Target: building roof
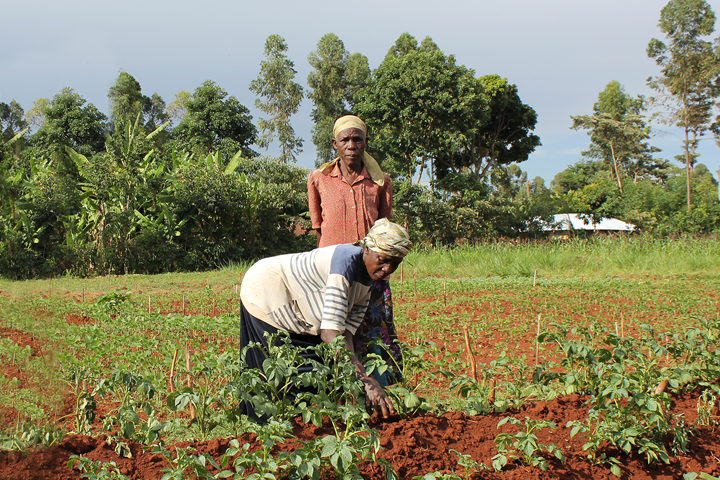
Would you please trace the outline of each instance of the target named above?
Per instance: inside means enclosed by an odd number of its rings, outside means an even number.
[[[594,224],[590,218],[580,214],[574,214],[556,214],[552,223],[543,226],[543,231],[565,231],[574,230],[597,231],[607,231],[630,232],[635,231],[636,226],[617,219],[609,218],[602,218],[599,222]]]

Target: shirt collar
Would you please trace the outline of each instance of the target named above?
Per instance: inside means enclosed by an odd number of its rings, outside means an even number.
[[[334,177],[342,177],[342,174],[339,163],[341,161],[338,159],[333,167],[328,174]],[[367,168],[363,162],[363,167],[360,173],[356,179],[354,183],[356,182],[370,177]]]

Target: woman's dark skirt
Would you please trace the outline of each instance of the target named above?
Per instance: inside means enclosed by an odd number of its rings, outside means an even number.
[[[246,356],[246,364],[248,368],[262,370],[263,363],[268,357],[264,354],[268,349],[268,339],[265,334],[271,335],[278,333],[278,329],[249,314],[241,302],[240,317],[241,336],[240,334],[241,350],[252,343],[260,343],[263,347],[256,347],[248,349]],[[314,349],[306,350],[307,348],[316,346],[322,342],[320,335],[305,335],[288,332],[292,345],[301,349],[300,356],[307,359],[313,359],[321,362]],[[241,408],[244,413],[258,422],[266,422],[267,418],[257,416],[251,403],[245,402]],[[307,364],[297,368],[300,373],[312,371],[311,365]],[[293,389],[289,394],[296,395],[301,392],[297,389]]]

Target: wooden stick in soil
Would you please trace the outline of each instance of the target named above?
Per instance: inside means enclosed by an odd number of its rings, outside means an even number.
[[[463,328],[462,326],[467,352],[467,357],[469,365],[470,365],[472,378],[477,382],[477,378],[476,365],[474,355],[471,348],[467,326],[463,324]]]
[[[494,377],[490,379],[488,384],[489,388],[488,402],[491,407],[495,402],[495,391],[496,393],[495,384],[495,379]]]
[[[625,338],[624,327],[624,316],[622,312],[621,311],[620,317],[621,315],[621,337],[624,338]]]
[[[149,294],[148,299],[148,312],[150,315],[151,311],[151,297]]]
[[[182,308],[183,316],[187,315],[186,314],[186,303],[185,294],[183,294],[182,299]]]
[[[616,336],[619,336],[619,330],[617,321],[615,321],[614,324],[615,328]]]
[[[189,348],[186,352],[186,367],[187,371],[186,384],[189,389],[192,389],[191,365],[191,357]],[[196,414],[194,406],[191,402],[190,405],[190,417],[192,421],[196,418]]]
[[[534,270],[533,283],[533,287],[537,286],[536,285],[537,273],[537,269]]]
[[[538,314],[537,324],[535,348],[535,364],[538,365],[539,363],[539,338],[541,326],[541,314]]]
[[[400,298],[403,298],[403,291],[404,273],[404,265],[405,264],[401,263],[400,282]]]
[[[414,302],[416,305],[417,301],[417,297],[416,278],[416,271],[414,271],[413,274],[414,292]]]
[[[177,364],[178,356],[178,351],[177,347],[174,351],[174,353],[171,365],[169,376],[168,388],[170,392],[170,393],[174,393],[175,390],[174,385],[174,381],[175,369]]]
[[[665,390],[667,387],[669,382],[666,380],[661,382],[660,382],[658,386],[656,388],[654,393],[657,395],[662,394]]]

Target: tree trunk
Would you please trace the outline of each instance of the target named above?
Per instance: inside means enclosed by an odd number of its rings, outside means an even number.
[[[615,154],[614,147],[612,142],[610,142],[611,151],[613,159],[615,173],[621,194],[622,196],[623,192],[623,188],[621,179],[619,174],[618,167],[617,159]]]
[[[691,208],[691,195],[690,172],[690,157],[689,144],[688,129],[689,131],[688,122],[688,108],[685,102],[684,109],[684,118],[685,140],[686,166],[686,174],[687,196],[687,206],[689,211]]]

